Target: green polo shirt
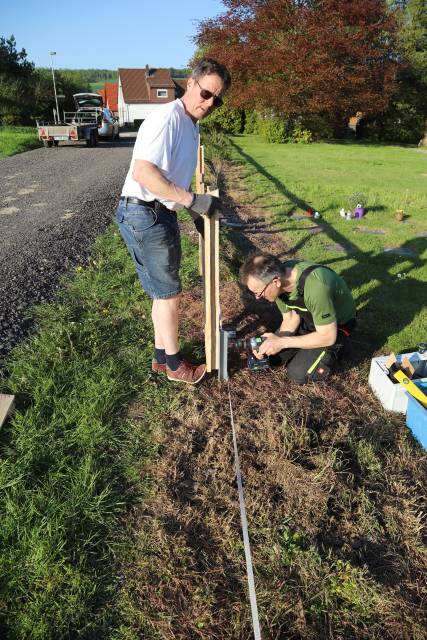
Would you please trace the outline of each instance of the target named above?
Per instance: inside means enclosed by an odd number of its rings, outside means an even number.
[[[304,295],[304,306],[311,314],[315,325],[325,325],[335,322],[341,325],[345,324],[356,316],[355,304],[350,290],[344,280],[337,274],[328,268],[318,268],[310,273],[305,282]],[[284,266],[297,269],[297,277],[294,289],[288,295],[288,305],[284,300],[277,298],[276,303],[280,311],[284,314],[294,310],[298,313],[298,308],[293,308],[292,301],[298,300],[298,285],[301,274],[305,269],[315,263],[306,261],[289,260],[285,262]]]

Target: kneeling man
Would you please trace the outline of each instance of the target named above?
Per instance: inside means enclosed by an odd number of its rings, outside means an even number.
[[[329,267],[307,261],[291,260],[284,262],[269,254],[260,253],[249,257],[242,266],[240,272],[241,280],[254,295],[256,299],[264,299],[277,305],[282,314],[282,324],[276,332],[262,334],[266,339],[255,354],[259,359],[268,356],[271,366],[287,365],[288,377],[299,384],[325,379],[338,360],[349,352],[351,336],[356,324],[356,309],[352,295],[345,281]]]

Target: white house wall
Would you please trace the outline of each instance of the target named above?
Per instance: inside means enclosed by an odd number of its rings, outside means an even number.
[[[118,108],[119,122],[120,126],[127,124],[133,125],[135,120],[144,120],[150,112],[162,104],[128,104],[124,102],[121,84],[119,82],[118,101]]]

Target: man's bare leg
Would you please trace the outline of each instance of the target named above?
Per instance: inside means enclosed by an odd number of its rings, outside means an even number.
[[[155,331],[155,343],[157,349],[164,349],[166,356],[166,375],[169,380],[190,384],[197,384],[204,376],[206,372],[206,364],[199,365],[190,363],[182,359],[179,351],[178,334],[179,302],[181,297],[177,296],[173,298],[153,300],[152,313],[152,318]]]
[[[154,299],[152,307],[152,319],[154,327],[155,337],[155,344],[156,348],[165,350],[166,354],[171,355],[178,353],[179,349],[178,338],[178,328],[179,306],[180,296],[174,296],[176,297],[164,299]]]

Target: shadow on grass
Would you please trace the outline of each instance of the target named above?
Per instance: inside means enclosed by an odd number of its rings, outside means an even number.
[[[332,266],[350,257],[356,262],[339,273],[351,289],[360,288],[360,293],[354,298],[359,311],[359,326],[358,333],[362,339],[359,345],[357,359],[361,360],[370,356],[386,343],[389,337],[396,334],[409,325],[424,307],[425,284],[410,276],[412,272],[422,268],[426,262],[419,257],[426,247],[426,238],[422,237],[411,238],[398,248],[399,253],[377,254],[372,251],[364,252],[348,238],[344,236],[323,218],[319,224],[320,232],[329,238],[338,251],[342,251],[344,255],[320,261],[326,265]],[[306,210],[312,205],[286,187],[283,182],[270,173],[250,155],[234,142],[230,141],[232,145],[245,161],[272,184],[277,191],[296,207]],[[235,230],[229,233],[230,240],[237,249],[241,259],[256,251],[257,247],[253,241]],[[281,221],[276,214],[276,219],[270,226],[271,230],[266,232],[264,224],[247,229],[248,234],[286,232],[287,228],[281,226],[290,213],[288,212]],[[302,250],[313,234],[310,230],[297,244],[276,255],[280,258],[288,258]],[[393,273],[400,270],[403,275],[399,280]],[[263,309],[255,303],[257,313],[262,313]],[[378,283],[373,287],[366,286],[374,280]],[[371,210],[383,210],[382,205],[378,205]]]

